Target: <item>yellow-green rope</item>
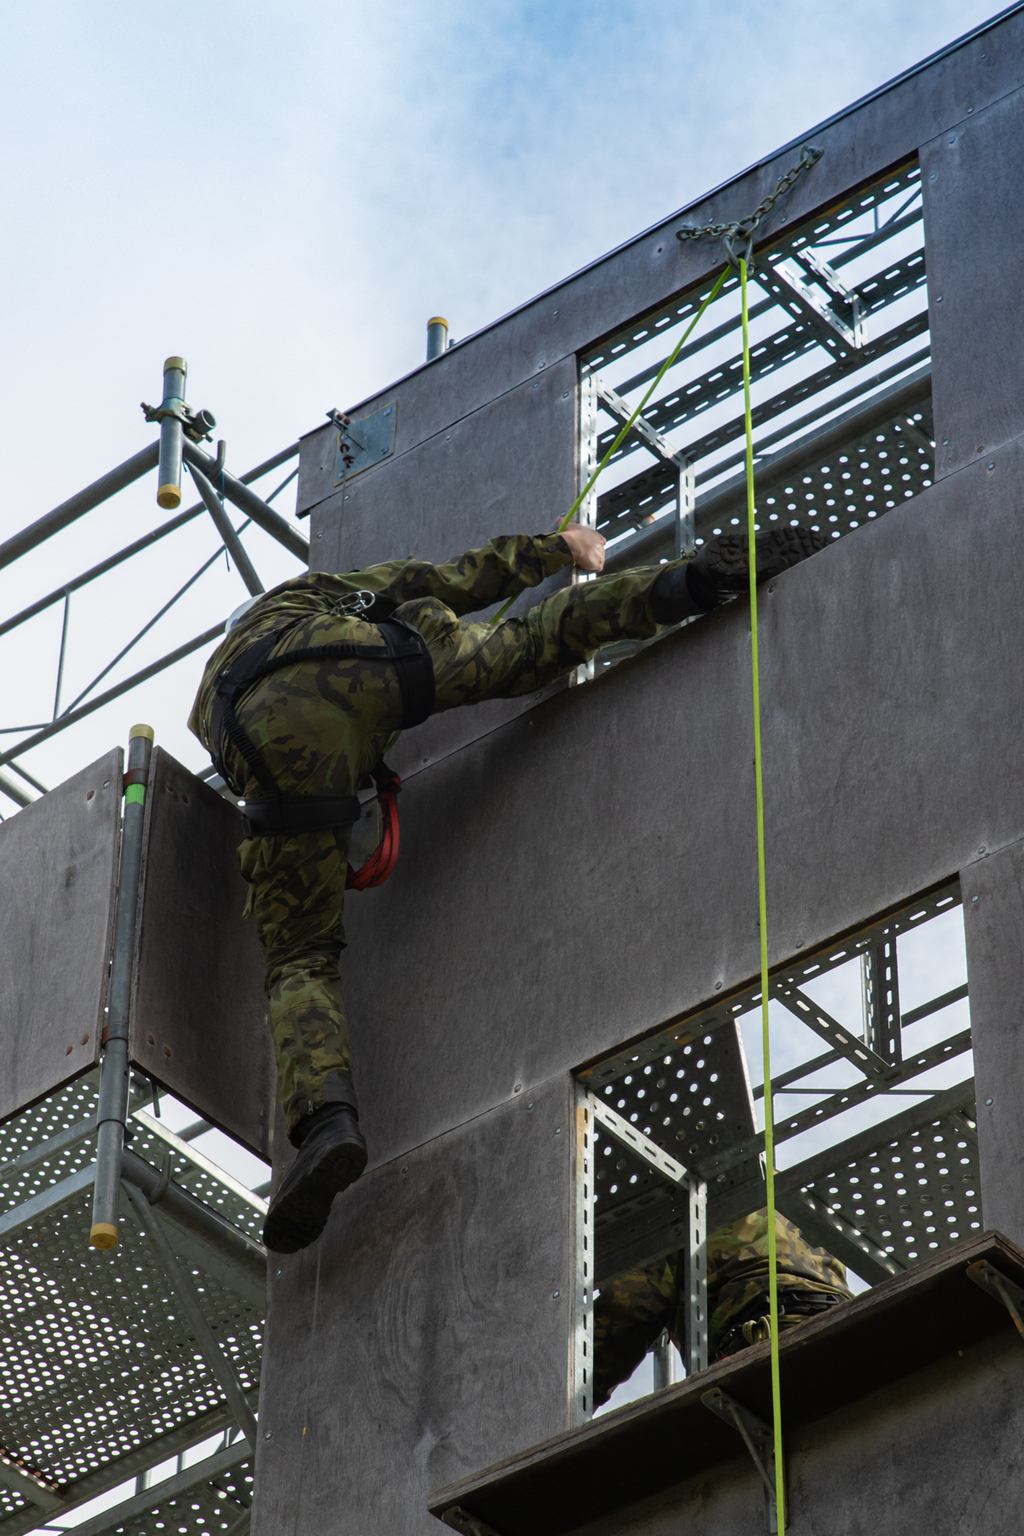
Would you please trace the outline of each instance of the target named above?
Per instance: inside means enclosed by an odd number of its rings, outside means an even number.
[[[572,505],[559,524],[556,532],[563,532],[607,465],[612,456],[628,434],[668,370],[673,365],[686,342],[707,308],[721,290],[730,270],[726,267],[700,305],[692,320],[659,370],[649,388],[617,435]],[[503,617],[515,599],[511,597],[497,612],[491,622],[496,623]]]
[[[756,815],[757,826],[758,894],[764,1095],[766,1186],[771,1344],[771,1371],[778,1536],[785,1536],[784,1477],[779,1356],[778,1297],[775,1192],[773,1103],[770,1046],[763,778],[760,713],[754,475],[746,259],[739,258],[741,296],[744,400],[746,443],[747,507]]]

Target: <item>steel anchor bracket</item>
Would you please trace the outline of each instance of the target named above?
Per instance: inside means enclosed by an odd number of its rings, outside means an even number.
[[[440,1515],[441,1522],[465,1536],[501,1536],[494,1528],[458,1505],[453,1505]]]
[[[971,1280],[1005,1306],[1020,1336],[1024,1341],[1024,1290],[987,1261],[981,1260],[967,1266],[966,1273]]]
[[[764,1485],[766,1530],[773,1536],[778,1530],[776,1495],[776,1472],[773,1429],[721,1389],[711,1389],[700,1396],[703,1404],[738,1431],[751,1455]]]

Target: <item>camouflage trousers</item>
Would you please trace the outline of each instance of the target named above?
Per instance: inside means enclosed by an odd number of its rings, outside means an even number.
[[[624,1275],[604,1286],[594,1303],[594,1407],[602,1405],[617,1384],[627,1379],[665,1329],[683,1352],[687,1303],[683,1281],[683,1255],[675,1253],[642,1270]],[[760,1302],[766,1315],[769,1309],[768,1213],[764,1209],[707,1235],[707,1275],[710,1359],[714,1357],[734,1322]],[[808,1242],[793,1223],[776,1214],[778,1290],[816,1293],[842,1300],[850,1299],[845,1267],[823,1249]],[[783,1327],[803,1319],[779,1319]]]
[[[325,1081],[334,1070],[352,1071],[352,1058],[337,960],[345,939],[342,925],[350,832],[341,829],[247,840],[240,846],[241,871],[251,886],[247,913],[254,914],[267,963],[267,989],[278,1068],[280,1099],[290,1134],[302,1118],[323,1104]],[[462,621],[436,597],[419,598],[399,605],[394,615],[415,625],[429,645],[436,681],[435,713],[492,699],[525,696],[589,660],[599,648],[623,638],[652,638],[659,628],[650,612],[650,591],[666,567],[659,565],[580,582],[543,599],[525,616],[495,624]],[[243,727],[268,762],[282,793],[351,794],[364,779],[402,723],[402,702],[395,670],[389,663],[363,662],[307,662],[273,673],[247,695],[237,711]],[[380,632],[363,621],[329,612],[308,619],[289,635],[289,649],[335,643],[380,644]]]

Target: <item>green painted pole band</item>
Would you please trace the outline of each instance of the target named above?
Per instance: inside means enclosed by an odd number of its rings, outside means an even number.
[[[144,804],[145,798],[145,786],[138,784],[130,784],[125,791],[125,800],[127,804]]]

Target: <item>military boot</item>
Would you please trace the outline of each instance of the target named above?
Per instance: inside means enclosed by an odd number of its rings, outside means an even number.
[[[306,1247],[319,1237],[326,1223],[334,1197],[358,1178],[367,1164],[367,1146],[359,1128],[356,1097],[349,1073],[332,1072],[325,1086],[325,1096],[331,1100],[302,1120],[289,1137],[300,1150],[269,1206],[262,1235],[266,1247],[274,1252],[291,1253]]]
[[[712,536],[697,552],[692,561],[674,566],[660,577],[652,590],[652,610],[658,624],[673,624],[716,608],[733,596],[746,591],[749,583],[748,546],[745,532]],[[783,527],[763,530],[754,535],[759,583],[779,574],[831,543],[828,536],[803,527]]]

